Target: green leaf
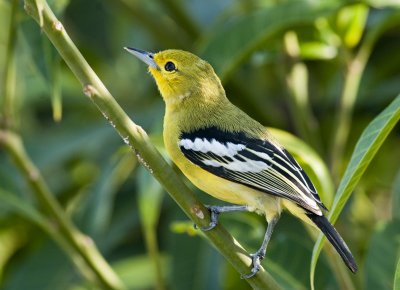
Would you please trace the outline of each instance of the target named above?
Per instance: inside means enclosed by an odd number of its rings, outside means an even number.
[[[393,289],[396,290],[400,290],[400,255],[397,262],[397,263],[395,275],[394,280]]]
[[[266,261],[262,263],[271,273],[282,287],[284,289],[307,289],[308,278],[307,280],[308,270],[304,265],[311,255],[313,241],[312,240],[307,232],[307,228],[303,226],[301,221],[293,215],[284,213],[279,222],[279,228],[274,233],[272,237],[271,242],[267,251]],[[261,239],[262,235],[258,238]]]
[[[400,170],[395,180],[393,187],[393,198],[392,213],[393,219],[399,223],[400,221],[400,214],[398,209],[400,208]],[[397,264],[394,277],[393,285],[393,289],[396,290],[400,290],[400,258],[399,251],[396,252],[398,253],[397,260]],[[389,237],[390,240],[394,237]],[[399,240],[396,241],[399,242]]]
[[[281,285],[285,285],[287,290],[288,289],[292,289],[303,290],[307,289],[301,282],[297,280],[297,277],[290,272],[284,267],[280,265],[269,259],[266,259],[265,265],[266,264],[268,268],[268,269],[280,283]]]
[[[30,69],[31,69],[42,78],[43,83],[45,86],[45,91],[44,93],[50,97],[53,110],[53,118],[56,122],[61,121],[62,115],[62,72],[61,68],[62,60],[57,51],[47,38],[43,38],[35,33],[32,26],[30,26],[26,23],[22,23],[21,28],[21,32],[25,49],[31,53],[25,56],[31,62]],[[25,40],[29,42],[25,44]],[[31,45],[33,41],[35,45]]]
[[[340,34],[344,43],[347,47],[351,48],[357,45],[362,37],[368,14],[368,8],[365,4],[361,3],[350,6],[345,7],[339,11],[337,18],[337,26]]]
[[[311,24],[318,18],[334,13],[342,5],[340,1],[330,0],[326,1],[290,1],[284,2],[278,5],[269,6],[239,18],[218,30],[211,37],[205,45],[203,43],[202,56],[210,62],[216,70],[218,74],[223,80],[245,59],[254,51],[262,47],[268,39],[279,33],[297,25]]]
[[[109,230],[107,228],[110,222],[113,211],[115,196],[119,189],[126,181],[137,163],[132,152],[126,150],[126,146],[124,146],[114,154],[110,161],[105,164],[103,171],[100,175],[88,202],[89,208],[86,210],[84,218],[88,233],[90,233],[95,239],[99,238]]]
[[[268,128],[272,135],[292,154],[308,174],[317,189],[322,200],[328,208],[332,204],[334,188],[332,178],[326,165],[319,155],[308,145],[300,139],[285,131],[273,128]]]
[[[49,290],[56,289],[60,290],[69,289],[67,288],[71,283],[71,281],[79,281],[80,277],[76,275],[71,263],[66,257],[66,254],[60,250],[57,244],[50,240],[41,238],[40,242],[40,236],[34,235],[31,240],[36,242],[36,246],[34,251],[32,251],[20,256],[21,262],[15,265],[15,268],[9,277],[6,279],[2,289],[10,289],[17,290],[34,289]],[[86,289],[95,289],[87,287]]]
[[[39,18],[39,24],[42,29],[43,25],[43,14],[44,0],[36,0],[35,2],[36,8],[38,12]]]
[[[54,9],[55,13],[59,15],[63,13],[70,3],[70,0],[50,0],[48,1],[47,1],[52,8]]]
[[[49,226],[46,218],[30,204],[13,194],[0,188],[0,208],[3,212],[6,209],[16,213],[31,222],[38,225],[46,230]]]
[[[364,280],[365,290],[386,289],[393,289],[394,278],[396,271],[396,266],[398,263],[398,256],[400,248],[400,227],[398,219],[393,221],[383,226],[379,226],[373,234],[370,242],[368,246],[368,252],[366,256],[364,274]]]
[[[390,7],[399,8],[400,6],[400,2],[397,0],[367,0],[366,3],[371,6],[375,8],[386,8]]]
[[[163,189],[156,179],[142,166],[138,170],[139,185],[138,196],[138,202],[140,221],[142,225],[147,250],[153,266],[152,272],[156,273],[155,274],[158,289],[163,288],[164,281],[163,276],[165,271],[162,265],[157,238],[157,226],[160,214],[162,201],[164,196],[163,193]]]
[[[153,269],[152,260],[147,256],[137,256],[130,258],[121,260],[113,264],[113,268],[124,283],[128,289],[155,289],[155,273]],[[170,262],[168,256],[164,255],[160,255],[160,262],[163,269],[170,269]]]
[[[139,180],[138,203],[140,216],[142,221],[141,221],[145,228],[154,228],[157,224],[160,212],[161,204],[163,197],[163,189],[157,181],[146,171],[141,166],[138,170]]]
[[[16,217],[6,225],[3,222],[0,228],[0,242],[1,246],[0,255],[0,284],[4,283],[3,282],[3,276],[6,271],[7,267],[6,267],[10,260],[17,254],[19,250],[26,242],[28,238],[26,234],[26,227],[20,226]]]
[[[320,42],[302,42],[304,43],[300,43],[300,56],[302,59],[321,60],[327,60],[332,59],[336,57],[338,52],[336,47],[332,45],[327,44]]]
[[[49,91],[52,105],[53,113],[53,118],[55,122],[61,121],[62,115],[62,107],[61,68],[61,58],[55,49],[47,39],[43,39],[42,43],[43,47],[44,61],[45,69],[44,76],[46,77],[49,84]],[[41,60],[34,59],[35,63]]]
[[[61,70],[60,66],[61,64],[61,60],[59,56],[53,61],[53,79],[51,93],[51,97],[53,113],[53,120],[57,122],[61,121],[62,117],[62,99],[61,78]]]
[[[363,132],[356,145],[350,161],[338,188],[333,206],[330,212],[329,219],[331,223],[335,223],[345,204],[374,156],[381,146],[388,135],[399,120],[400,118],[400,95],[395,98],[395,100],[369,124]],[[318,258],[322,248],[325,238],[321,233],[314,247],[311,263],[310,280],[312,289],[314,289],[314,277]]]
[[[399,212],[400,204],[400,171],[398,172],[393,185],[393,189],[392,206],[392,214],[393,218],[399,220],[400,222],[400,210]]]

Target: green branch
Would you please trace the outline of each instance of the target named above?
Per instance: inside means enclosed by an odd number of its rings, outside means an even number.
[[[90,98],[104,116],[117,131],[126,144],[130,146],[141,162],[154,176],[189,217],[199,226],[205,226],[209,224],[210,218],[208,210],[204,207],[163,158],[150,141],[145,131],[131,120],[118,104],[85,60],[69,37],[60,21],[59,21],[45,2],[41,13],[43,20],[43,30],[82,85],[84,93]],[[248,253],[220,225],[214,229],[204,233],[217,249],[233,266],[239,273],[247,274],[251,263]],[[262,269],[257,275],[247,281],[254,289],[281,289],[268,272]],[[40,18],[34,0],[25,0],[25,10],[38,22]]]
[[[55,198],[40,173],[27,154],[22,142],[18,135],[7,131],[0,130],[0,144],[4,146],[7,151],[13,158],[18,168],[27,179],[40,205],[48,216],[53,219],[60,233],[71,248],[75,250],[93,272],[94,275],[100,283],[105,289],[123,289],[125,288],[119,279],[99,252],[90,238],[82,234],[72,223],[66,215],[64,210]]]
[[[5,62],[5,67],[3,83],[3,88],[0,92],[3,95],[2,108],[0,120],[0,126],[4,128],[9,128],[15,125],[14,113],[15,113],[14,101],[15,87],[15,56],[14,58],[15,50],[15,45],[17,37],[16,38],[17,31],[16,27],[17,17],[18,0],[12,0],[11,3],[11,8],[9,29],[8,40],[6,49]]]

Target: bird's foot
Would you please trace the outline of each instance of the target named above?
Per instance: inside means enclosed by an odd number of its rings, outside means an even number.
[[[210,211],[211,215],[210,220],[211,218],[209,225],[204,227],[199,227],[195,224],[194,223],[194,228],[197,229],[199,229],[203,231],[207,231],[211,230],[217,226],[218,224],[218,215],[219,215],[221,211],[220,210],[221,207],[217,206],[213,206],[205,205],[206,208]]]
[[[251,272],[248,274],[243,274],[241,275],[241,279],[248,279],[252,277],[257,274],[261,267],[261,260],[264,259],[265,255],[266,254],[259,250],[253,254],[249,254],[252,259],[252,265]]]

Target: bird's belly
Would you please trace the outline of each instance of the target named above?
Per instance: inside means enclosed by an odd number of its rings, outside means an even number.
[[[179,132],[172,127],[165,125],[164,132],[164,142],[168,153],[173,161],[190,181],[197,187],[203,191],[216,198],[230,203],[249,206],[249,209],[260,214],[265,214],[267,221],[269,221],[278,214],[279,215],[281,211],[281,199],[272,195],[256,190],[244,185],[226,180],[211,173],[194,164],[187,159],[180,150],[177,143]],[[167,125],[169,122],[165,122]]]
[[[195,165],[191,165],[197,167],[195,170],[187,170],[187,168],[182,170],[192,183],[200,189],[216,198],[230,203],[248,206],[250,211],[254,211],[260,214],[264,214],[268,221],[281,212],[281,199],[263,192],[253,189],[244,185],[226,180],[208,172]]]

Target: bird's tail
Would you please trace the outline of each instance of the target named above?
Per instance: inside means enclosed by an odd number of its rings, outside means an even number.
[[[340,255],[346,265],[353,273],[357,272],[358,268],[354,258],[348,247],[342,238],[333,226],[329,222],[326,217],[317,215],[313,213],[308,213],[307,215],[324,234]]]

